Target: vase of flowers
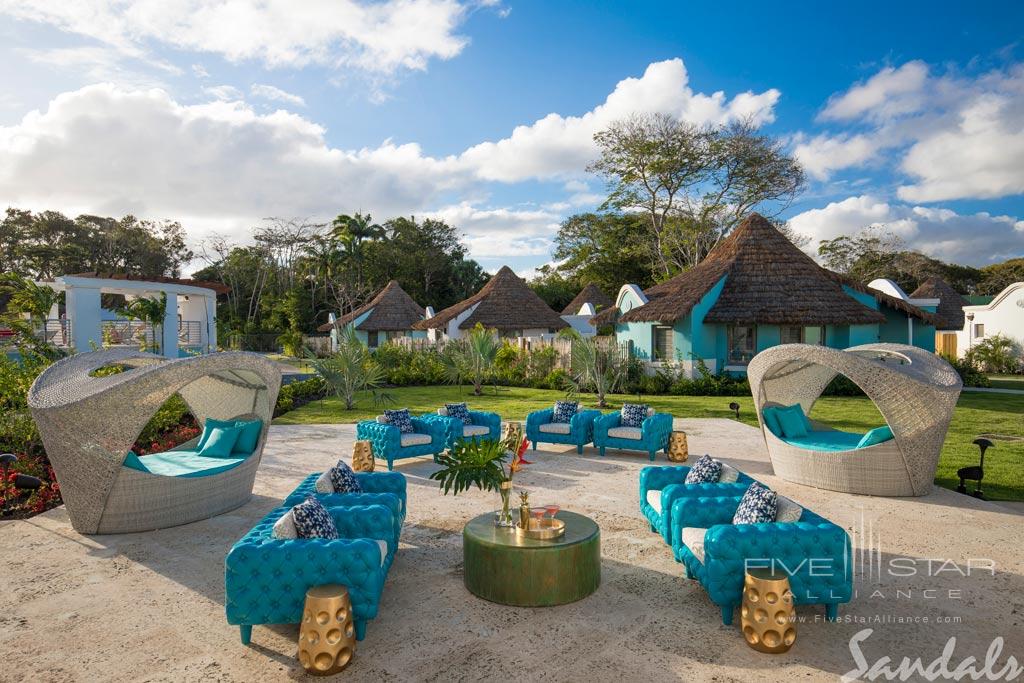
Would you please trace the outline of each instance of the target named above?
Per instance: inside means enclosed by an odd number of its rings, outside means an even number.
[[[522,455],[528,444],[524,439],[513,452],[501,442],[489,440],[456,442],[448,452],[438,455],[437,462],[442,468],[431,474],[430,479],[439,481],[439,485],[445,495],[451,492],[456,495],[474,486],[484,491],[497,491],[500,496],[500,507],[495,515],[495,526],[508,527],[516,526],[511,512],[510,501],[514,474],[523,466]]]

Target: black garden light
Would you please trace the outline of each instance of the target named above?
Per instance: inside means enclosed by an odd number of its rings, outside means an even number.
[[[13,482],[15,488],[23,490],[42,488],[43,482],[39,478],[32,476],[19,473],[16,473]],[[0,454],[0,470],[3,478],[1,481],[6,482],[8,479],[10,467],[19,460],[16,455],[11,453]],[[5,496],[3,506],[6,511],[7,505],[7,499]]]
[[[976,466],[960,468],[957,472],[960,482],[956,490],[961,493],[967,494],[965,480],[971,480],[975,481],[975,489],[971,495],[980,499],[984,499],[983,492],[980,487],[984,474],[984,461],[986,450],[995,445],[992,441],[984,437],[980,437],[975,439],[972,443],[978,446],[980,450],[980,463]]]
[[[734,411],[735,415],[735,419],[739,420],[740,404],[737,402],[732,402],[728,405],[730,410]]]

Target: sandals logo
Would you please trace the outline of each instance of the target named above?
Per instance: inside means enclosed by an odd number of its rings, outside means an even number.
[[[859,680],[873,681],[877,680],[896,681],[921,680],[931,681],[944,680],[959,680],[1015,681],[1024,675],[1024,669],[1011,654],[1001,665],[999,661],[1004,645],[1003,637],[996,637],[989,647],[982,662],[972,655],[955,662],[956,637],[950,637],[940,655],[926,664],[920,656],[915,658],[903,657],[898,664],[888,655],[870,664],[860,647],[872,634],[874,629],[863,629],[852,636],[848,645],[856,667],[841,677],[842,683],[848,683]]]

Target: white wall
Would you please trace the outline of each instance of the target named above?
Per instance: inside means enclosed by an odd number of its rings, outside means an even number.
[[[975,306],[965,306],[963,310],[965,315],[965,325],[963,330],[957,332],[957,354],[962,357],[972,346],[985,338],[1000,334],[1013,339],[1024,348],[1024,282],[1018,282],[1007,287],[988,304]],[[980,324],[984,326],[984,336],[974,336],[975,326]]]

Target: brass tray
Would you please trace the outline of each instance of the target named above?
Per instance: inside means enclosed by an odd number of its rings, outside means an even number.
[[[515,527],[515,531],[518,536],[539,540],[551,540],[559,538],[563,536],[565,532],[565,522],[556,518],[548,518],[546,517],[540,520],[530,519],[527,529],[522,528],[518,523]]]

